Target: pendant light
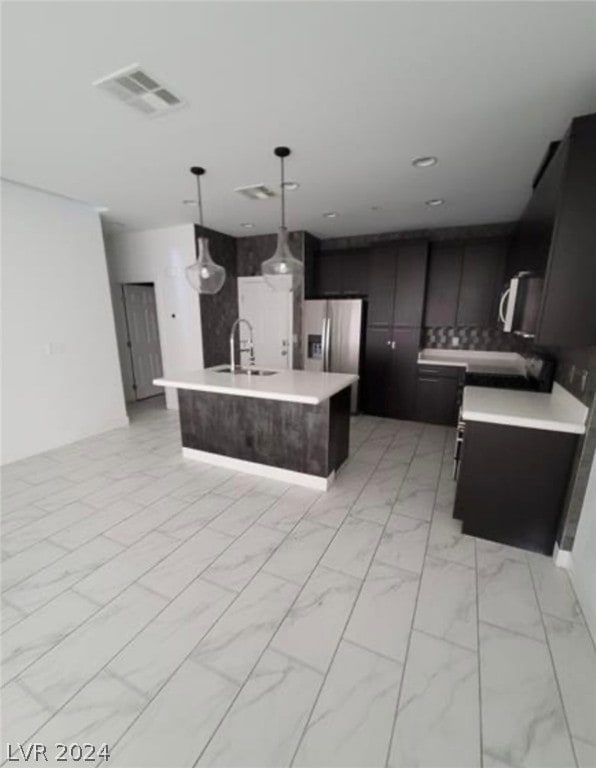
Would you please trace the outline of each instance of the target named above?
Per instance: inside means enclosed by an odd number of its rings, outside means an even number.
[[[288,241],[288,233],[285,221],[285,174],[284,161],[290,154],[290,149],[286,147],[275,147],[274,154],[280,159],[281,169],[281,225],[278,231],[277,246],[273,256],[262,263],[261,270],[266,282],[276,291],[290,291],[299,287],[302,281],[304,270],[302,262],[295,258],[291,253]],[[285,277],[290,279],[279,279]]]
[[[186,268],[185,272],[187,280],[195,291],[201,294],[217,294],[221,289],[226,279],[226,270],[214,262],[210,254],[208,239],[201,234],[197,239],[198,249],[198,257],[194,264]],[[203,229],[203,214],[201,188],[201,176],[205,174],[205,169],[201,167],[192,167],[190,170],[197,180],[199,219],[201,230]]]

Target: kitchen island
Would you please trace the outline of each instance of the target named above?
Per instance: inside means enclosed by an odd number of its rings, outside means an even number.
[[[154,385],[177,388],[183,453],[185,457],[240,471],[302,485],[319,490],[326,490],[332,484],[337,470],[349,455],[350,390],[358,376],[352,374],[318,373],[297,370],[248,372],[230,370],[229,365],[155,379]]]

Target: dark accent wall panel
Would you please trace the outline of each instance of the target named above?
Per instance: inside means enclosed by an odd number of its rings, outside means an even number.
[[[237,270],[236,259],[236,240],[231,236],[212,230],[195,226],[195,238],[198,238],[201,234],[209,238],[211,256],[215,262],[225,267],[227,273],[224,285],[219,293],[214,295],[204,295],[199,296],[202,331],[204,366],[206,368],[229,362],[229,335],[231,327],[238,314]]]

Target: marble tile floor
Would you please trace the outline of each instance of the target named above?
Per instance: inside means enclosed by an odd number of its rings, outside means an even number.
[[[451,476],[452,429],[362,416],[352,420],[350,458],[326,495],[181,459],[177,417],[156,401],[132,409],[130,426],[5,467],[2,471],[2,749],[0,763],[7,764],[7,744],[44,743],[50,764],[75,765],[74,759],[56,763],[54,743],[109,745],[109,766],[128,768],[212,766],[334,766],[555,768],[596,767],[596,652],[567,575],[548,558],[465,536],[451,514],[454,492]]]

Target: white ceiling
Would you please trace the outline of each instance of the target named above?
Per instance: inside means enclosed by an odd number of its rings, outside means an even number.
[[[278,167],[271,150],[279,143],[292,147],[286,175],[302,185],[288,196],[290,229],[306,229],[321,237],[409,228],[514,220],[529,197],[531,179],[550,140],[560,137],[572,116],[596,110],[596,2],[224,2],[3,3],[3,176],[110,209],[105,218],[116,228],[160,227],[193,220],[197,210],[181,204],[196,193],[189,165],[205,165],[204,189],[206,225],[236,235],[270,232],[278,225],[278,201],[252,202],[233,192],[234,187],[260,182],[277,185]],[[136,61],[189,102],[186,109],[154,119],[147,118],[91,86],[92,81]],[[420,171],[409,164],[413,157],[430,154],[440,157],[437,167]],[[445,197],[442,208],[426,208],[425,199]],[[340,212],[335,220],[321,218],[324,211]],[[239,225],[248,220],[257,226],[248,232]]]

